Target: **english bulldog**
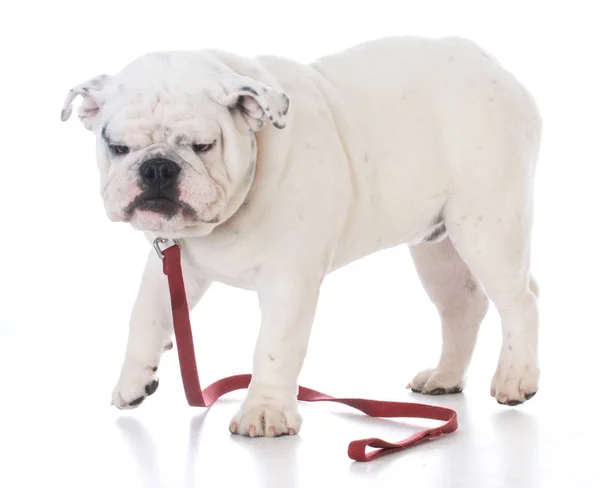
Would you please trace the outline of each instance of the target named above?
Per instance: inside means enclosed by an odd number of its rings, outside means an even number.
[[[501,404],[513,406],[530,399],[538,391],[538,287],[530,271],[534,178],[541,138],[541,116],[531,93],[491,55],[469,39],[455,38],[390,37],[368,41],[305,63],[278,56],[245,57],[215,49],[149,53],[134,60],[115,75],[99,75],[69,90],[60,116],[64,122],[71,117],[73,100],[80,95],[79,119],[95,136],[101,195],[109,220],[128,223],[151,241],[159,238],[179,240],[189,305],[194,307],[214,281],[257,292],[262,321],[253,357],[252,380],[240,409],[229,423],[230,432],[254,437],[298,434],[302,423],[297,404],[297,381],[304,360],[322,281],[327,275],[353,261],[392,246],[407,245],[423,287],[441,317],[443,345],[437,366],[419,373],[408,383],[412,390],[428,395],[462,392],[480,325],[491,299],[501,318],[503,336],[497,368],[491,382],[491,395]],[[173,331],[167,281],[158,255],[151,246],[131,316],[124,363],[112,395],[112,404],[121,410],[139,406],[158,386],[157,371],[163,351],[170,347]]]

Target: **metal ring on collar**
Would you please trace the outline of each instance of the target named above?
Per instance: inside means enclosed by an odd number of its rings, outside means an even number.
[[[153,246],[158,255],[160,259],[164,260],[165,257],[162,251],[167,248],[172,246],[167,246],[162,249],[160,248],[160,244],[166,244],[171,241],[173,244],[170,245],[176,245],[180,247],[180,242],[176,239],[169,239],[161,237],[157,237],[153,242]]]

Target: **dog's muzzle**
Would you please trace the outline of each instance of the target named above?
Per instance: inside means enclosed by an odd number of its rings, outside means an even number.
[[[171,218],[182,209],[191,215],[196,214],[190,207],[179,199],[178,177],[182,169],[177,163],[170,159],[162,157],[154,157],[143,162],[140,166],[138,171],[139,175],[139,185],[143,192],[126,208],[126,213],[131,215],[135,209],[151,211]]]

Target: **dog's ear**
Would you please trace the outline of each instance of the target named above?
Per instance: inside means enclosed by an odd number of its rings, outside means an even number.
[[[65,99],[61,113],[61,120],[64,121],[68,120],[72,112],[72,104],[74,100],[78,95],[82,95],[82,102],[78,110],[78,115],[85,128],[91,130],[93,127],[104,101],[102,95],[102,91],[111,79],[110,75],[101,74],[82,83],[70,89]]]
[[[284,129],[287,123],[287,115],[290,104],[289,97],[278,89],[267,85],[249,77],[235,74],[225,79],[222,85],[223,91],[218,97],[220,102],[232,110],[238,110],[243,118],[253,131],[259,131],[269,120],[277,129]]]

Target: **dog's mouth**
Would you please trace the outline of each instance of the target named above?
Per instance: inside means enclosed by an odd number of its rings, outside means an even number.
[[[125,212],[128,217],[131,217],[135,210],[149,211],[158,214],[167,218],[171,218],[179,213],[183,213],[186,218],[196,219],[197,215],[193,208],[188,204],[176,198],[162,194],[142,194],[137,197],[126,207]]]
[[[167,215],[172,215],[176,213],[182,207],[176,202],[164,197],[155,197],[153,198],[149,198],[139,202],[136,208],[140,210],[145,210]]]

